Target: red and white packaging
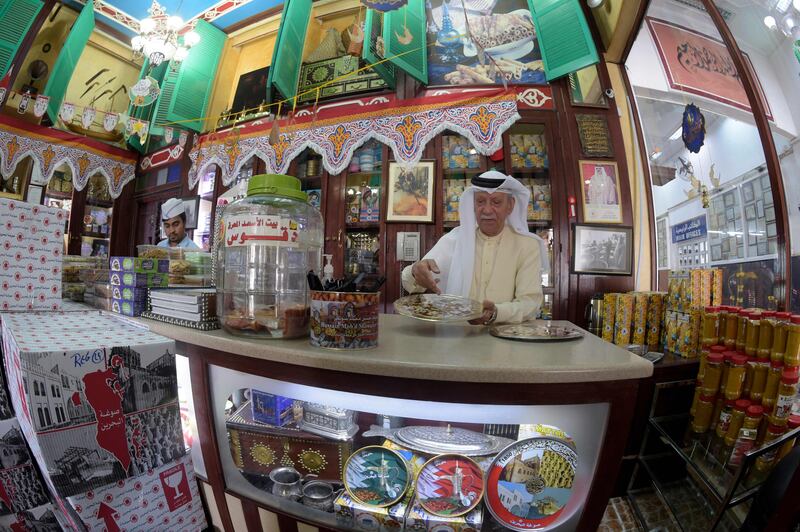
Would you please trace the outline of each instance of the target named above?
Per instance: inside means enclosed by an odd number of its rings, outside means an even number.
[[[0,530],[15,532],[61,532],[64,526],[66,526],[60,518],[61,514],[53,505],[48,503],[31,509],[7,515],[0,516]]]
[[[12,418],[0,421],[0,515],[19,512],[48,503],[50,498],[41,482],[38,470],[32,460],[22,432],[16,418]]]
[[[175,345],[173,341],[96,311],[2,314],[2,339],[9,389],[21,428],[49,486],[60,498],[78,495],[146,472],[181,458],[185,453],[177,396],[177,380],[175,368]]]
[[[64,227],[66,220],[64,211],[60,209],[0,198],[0,311],[25,310],[57,310],[61,308],[61,277]]]
[[[68,498],[69,502],[89,530],[151,530],[194,531],[203,530],[207,526],[195,476],[191,456],[187,454],[180,459],[136,477],[125,479],[103,488]]]

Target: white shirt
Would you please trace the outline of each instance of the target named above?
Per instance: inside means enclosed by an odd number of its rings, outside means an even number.
[[[491,238],[477,230],[475,245],[475,261],[473,265],[473,275],[469,298],[479,301],[489,300],[497,304],[497,323],[517,323],[535,318],[539,311],[543,300],[541,278],[540,245],[535,239],[518,234],[507,225],[500,234]],[[454,247],[460,232],[458,227],[441,238],[437,243],[423,258],[435,261],[441,272],[437,277],[445,280],[450,266]],[[402,284],[409,293],[422,293],[425,289],[417,284],[411,272],[412,266],[407,266],[402,273]]]

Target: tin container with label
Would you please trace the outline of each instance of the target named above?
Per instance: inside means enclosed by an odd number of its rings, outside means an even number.
[[[358,426],[356,422],[356,412],[354,411],[313,403],[303,403],[303,416],[298,424],[299,429],[328,438],[338,440],[347,440],[353,437],[358,431]]]
[[[310,342],[312,346],[334,349],[364,349],[378,347],[378,327],[380,292],[353,292],[311,291],[311,327]]]

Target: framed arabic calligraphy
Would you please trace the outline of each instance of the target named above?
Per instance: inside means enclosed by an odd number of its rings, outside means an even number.
[[[751,112],[748,98],[727,47],[722,41],[661,19],[647,17],[646,21],[660,58],[668,83],[672,89],[697,95]],[[768,118],[772,120],[772,112],[759,82],[757,89],[765,106]],[[752,70],[748,56],[743,52],[746,61]]]

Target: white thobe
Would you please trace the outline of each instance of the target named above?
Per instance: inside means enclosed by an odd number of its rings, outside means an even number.
[[[541,308],[543,297],[541,278],[540,245],[534,238],[520,235],[507,226],[499,235],[492,237],[485,236],[480,230],[476,230],[475,253],[475,261],[473,265],[473,275],[469,297],[478,301],[490,300],[497,305],[497,323],[516,323],[535,318]],[[435,261],[441,273],[435,276],[441,279],[440,286],[444,287],[459,232],[457,228],[441,238],[437,243],[423,258]],[[407,266],[402,273],[402,282],[405,290],[411,293],[422,293],[425,289],[416,283],[411,272],[412,266]]]

